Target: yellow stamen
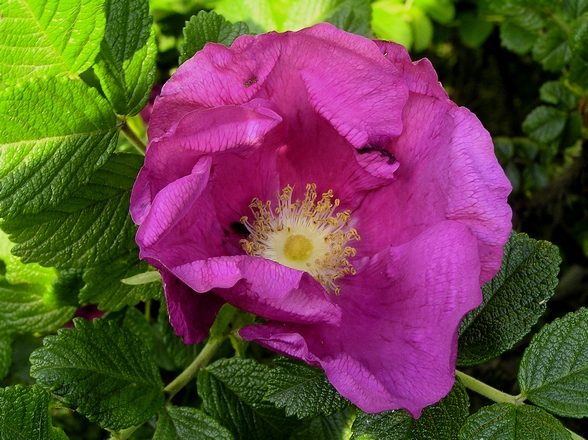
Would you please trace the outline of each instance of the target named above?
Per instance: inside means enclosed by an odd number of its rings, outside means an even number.
[[[308,272],[327,289],[339,294],[341,289],[335,284],[335,280],[345,275],[357,273],[347,258],[355,256],[356,252],[354,248],[346,245],[348,241],[361,239],[356,230],[348,227],[352,212],[348,210],[334,214],[341,201],[336,198],[332,203],[333,194],[332,190],[322,194],[321,199],[317,202],[316,184],[307,184],[304,200],[292,202],[293,188],[289,185],[277,194],[278,205],[272,213],[270,201],[263,203],[255,197],[249,206],[253,212],[254,220],[251,224],[246,216],[240,219],[250,233],[249,239],[240,240],[243,248],[249,255],[263,257],[280,263],[288,267]]]

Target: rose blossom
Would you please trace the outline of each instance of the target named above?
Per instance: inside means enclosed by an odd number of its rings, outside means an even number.
[[[142,258],[158,268],[163,278],[171,323],[186,344],[204,340],[219,308],[226,302],[265,319],[263,324],[241,328],[239,335],[275,351],[323,368],[337,390],[367,413],[404,408],[417,418],[423,407],[435,403],[449,392],[454,381],[458,326],[463,316],[481,303],[481,285],[496,275],[511,227],[511,212],[506,200],[511,188],[495,157],[490,136],[471,112],[450,102],[428,60],[412,63],[404,47],[350,34],[323,23],[301,31],[239,37],[230,48],[212,43],[183,64],[164,86],[151,115],[145,164],[132,191],[131,214],[140,227],[137,236]]]

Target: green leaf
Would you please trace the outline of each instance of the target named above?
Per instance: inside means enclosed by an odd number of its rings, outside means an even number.
[[[50,284],[55,280],[57,273],[54,268],[43,267],[35,263],[23,264],[20,259],[11,253],[11,250],[15,244],[9,240],[8,235],[0,230],[0,259],[5,263],[5,277],[8,282],[12,284],[26,283],[33,284]]]
[[[541,143],[549,143],[557,139],[563,133],[567,119],[567,112],[562,111],[553,107],[547,106],[539,106],[532,111],[525,119],[522,126],[523,130],[528,133],[530,138],[535,141]]]
[[[145,284],[134,285],[124,284],[121,280],[143,273],[149,269],[149,265],[138,258],[138,252],[135,250],[128,254],[101,265],[92,267],[84,273],[85,286],[80,293],[80,301],[90,303],[97,303],[100,310],[117,311],[126,306],[134,306],[140,302],[155,298],[159,299],[163,297],[163,293],[161,281]]]
[[[73,306],[56,306],[51,296],[52,290],[50,285],[36,284],[11,284],[0,278],[0,333],[17,333],[36,332],[43,333],[51,331],[62,326],[72,318],[77,307]]]
[[[117,137],[116,119],[109,105],[97,92],[78,80],[59,80],[49,78],[25,83],[0,92],[0,126],[4,127],[0,132],[0,217],[13,217],[19,214],[35,213],[58,204],[87,182],[92,174],[103,165],[115,149]]]
[[[534,44],[532,50],[533,58],[537,61],[541,63],[544,69],[554,72],[560,71],[571,59],[572,54],[568,42],[568,36],[565,31],[558,26],[550,28],[545,34],[540,35]]]
[[[565,18],[569,20],[573,20],[588,11],[588,0],[563,0],[561,4],[561,9]]]
[[[103,91],[117,113],[123,115],[135,115],[144,107],[150,95],[155,78],[156,66],[155,61],[157,50],[155,43],[155,34],[151,26],[151,20],[148,2],[141,0],[107,0],[104,5],[107,19],[106,30],[94,71],[100,80]]]
[[[541,100],[547,103],[555,105],[560,104],[566,109],[571,110],[577,107],[578,101],[578,97],[561,81],[548,81],[541,86],[540,91],[540,96]]]
[[[372,14],[371,27],[378,38],[385,40],[390,40],[409,48],[413,45],[413,31],[408,21],[404,8],[404,3],[396,0],[391,2],[387,0],[378,0],[372,4]]]
[[[233,440],[233,435],[213,418],[194,408],[188,407],[177,407],[173,406],[160,411],[155,434],[152,440]]]
[[[363,28],[362,23],[365,25],[370,21],[371,9],[369,1],[361,0],[317,0],[310,2],[307,0],[295,0],[290,2],[287,11],[285,22],[280,30],[298,30],[311,25],[321,22],[329,22],[339,26],[343,25],[342,29],[349,31],[353,30],[365,33],[368,29]]]
[[[571,48],[575,55],[581,57],[584,61],[588,61],[588,14],[583,14],[579,19],[575,21],[572,27],[571,32],[570,42]]]
[[[289,440],[340,440],[349,439],[352,433],[350,429],[355,418],[356,411],[354,407],[350,406],[339,412],[328,416],[321,415],[308,421],[304,422],[305,427],[297,431],[291,436]]]
[[[442,24],[450,24],[455,15],[455,7],[452,0],[414,0],[414,5],[419,7],[421,9],[434,20]]]
[[[566,417],[588,417],[588,402],[586,398],[588,390],[588,309],[582,308],[577,311],[554,321],[550,324],[544,326],[538,334],[534,336],[522,359],[518,377],[522,394],[527,396],[530,401],[558,415]]]
[[[153,361],[151,352],[138,337],[132,334],[128,329],[103,320],[88,321],[83,319],[74,319],[75,329],[61,329],[56,336],[45,336],[43,347],[34,351],[31,355],[31,376],[37,379],[39,384],[49,388],[54,393],[62,397],[65,404],[73,407],[91,421],[97,422],[108,429],[118,429],[140,424],[152,417],[164,404],[163,385],[157,368]]]
[[[61,429],[52,427],[50,411],[52,404],[50,395],[38,386],[27,387],[17,385],[12,387],[0,388],[0,439],[5,440],[27,439],[50,440],[68,440],[67,436]]]
[[[431,44],[433,37],[433,25],[431,21],[419,7],[412,7],[408,12],[408,17],[410,17],[410,21],[413,29],[413,49],[416,51],[421,51],[426,49]]]
[[[280,30],[285,17],[285,6],[281,2],[269,0],[221,0],[216,3],[214,10],[217,14],[222,16],[232,22],[244,21],[252,33],[261,33],[273,30]]]
[[[0,79],[6,83],[12,83],[32,77],[76,76],[90,67],[99,50],[105,27],[105,18],[100,0],[11,0],[2,4],[2,17],[0,21]]]
[[[469,400],[465,387],[457,379],[453,388],[449,394],[438,403],[423,409],[420,417],[416,420],[406,412],[401,410],[385,412],[377,414],[367,414],[359,411],[352,428],[353,433],[352,440],[424,440],[432,439],[441,440],[455,440],[458,431],[464,424],[469,413]]]
[[[269,367],[261,365],[250,359],[233,358],[220,360],[210,365],[198,374],[197,384],[200,396],[203,401],[203,408],[205,412],[220,421],[222,425],[229,429],[235,437],[242,439],[283,439],[291,429],[291,421],[286,418],[283,412],[264,400],[264,396],[267,390],[267,379],[269,372]]]
[[[151,326],[142,312],[133,307],[128,307],[126,310],[117,312],[108,313],[104,318],[105,321],[110,321],[114,322],[116,326],[124,327],[140,339],[149,350],[154,350],[154,336]]]
[[[494,24],[489,21],[481,19],[472,13],[466,12],[459,15],[459,20],[460,24],[459,29],[459,34],[465,46],[472,48],[478,48],[488,39],[494,28]]]
[[[286,358],[279,358],[274,361],[275,367],[270,370],[267,380],[267,391],[265,398],[280,408],[284,408],[288,416],[295,415],[300,419],[310,417],[315,417],[321,414],[328,415],[335,413],[350,405],[349,401],[340,395],[330,383],[322,369],[304,365]]]
[[[194,360],[201,350],[203,344],[191,345],[184,344],[181,337],[177,336],[170,324],[165,302],[162,302],[159,309],[157,322],[154,326],[155,348],[155,360],[160,367],[170,371],[175,371],[184,369]]]
[[[468,314],[461,323],[457,363],[462,366],[479,364],[495,357],[509,349],[527,333],[545,311],[547,300],[553,295],[557,282],[558,267],[561,260],[557,247],[546,241],[536,241],[523,234],[512,232],[509,240],[505,246],[501,269],[495,277],[483,286],[483,302],[479,307]]]
[[[512,52],[519,54],[524,54],[530,51],[538,37],[538,33],[524,28],[517,23],[516,19],[509,17],[500,24],[500,36],[502,45]]]
[[[558,420],[546,412],[539,408],[527,405],[517,405],[506,403],[499,403],[484,407],[476,413],[468,418],[466,423],[459,433],[459,440],[568,440],[572,438],[569,433]]]
[[[46,266],[83,268],[112,262],[116,258],[128,256],[130,250],[136,247],[134,239],[136,228],[129,215],[129,199],[132,186],[143,160],[142,156],[127,154],[116,154],[99,170],[89,178],[89,182],[57,206],[39,213],[20,216],[3,222],[1,227],[9,233],[12,241],[19,243],[12,251],[26,262],[38,262]],[[114,268],[121,271],[119,280],[128,276],[127,272]],[[101,298],[111,298],[110,292],[104,292]],[[143,266],[134,273],[145,270]]]
[[[0,334],[0,382],[8,375],[10,367],[12,363],[12,357],[13,353],[12,346],[12,337],[4,334]]]
[[[229,47],[237,37],[248,33],[249,29],[245,23],[239,22],[232,24],[223,17],[212,12],[200,11],[197,16],[192,16],[183,29],[184,41],[180,48],[180,54],[179,63],[182,64],[203,48],[206,43],[210,42],[219,43]]]

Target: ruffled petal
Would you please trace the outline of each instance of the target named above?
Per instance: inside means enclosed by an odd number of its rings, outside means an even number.
[[[241,336],[284,354],[315,364],[320,364],[337,390],[364,411],[373,413],[403,407],[416,417],[425,406],[435,403],[449,392],[454,381],[455,362],[457,351],[457,328],[464,315],[481,303],[482,298],[477,276],[470,276],[480,271],[476,240],[465,227],[456,222],[446,221],[431,227],[409,243],[386,250],[364,262],[363,266],[354,277],[350,277],[343,283],[341,296],[332,299],[344,310],[340,326],[293,325],[282,323],[272,323],[241,329]]]
[[[200,260],[170,269],[176,276],[197,292],[214,291],[232,305],[248,312],[267,319],[300,323],[324,323],[337,324],[341,316],[341,309],[329,300],[322,286],[307,273],[285,267],[275,262],[257,257],[236,256],[234,257],[223,257]]]
[[[160,270],[162,277],[170,323],[177,335],[181,336],[185,344],[195,344],[208,337],[209,331],[220,309],[225,302],[222,298],[212,292],[200,293],[195,292],[173,275],[164,270]]]

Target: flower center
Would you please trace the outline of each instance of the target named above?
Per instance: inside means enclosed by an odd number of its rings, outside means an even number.
[[[308,272],[327,289],[339,294],[341,289],[335,284],[335,280],[345,275],[357,273],[347,258],[355,256],[356,250],[346,244],[351,240],[360,240],[357,230],[348,227],[352,211],[334,212],[340,204],[340,199],[333,200],[332,190],[322,194],[321,199],[317,202],[316,184],[307,184],[304,199],[292,202],[293,188],[289,185],[277,194],[278,206],[272,212],[270,200],[263,204],[258,198],[253,199],[249,206],[253,212],[254,220],[251,224],[245,216],[241,220],[250,233],[249,239],[240,240],[244,250],[251,256],[258,256],[272,260],[291,268]]]

